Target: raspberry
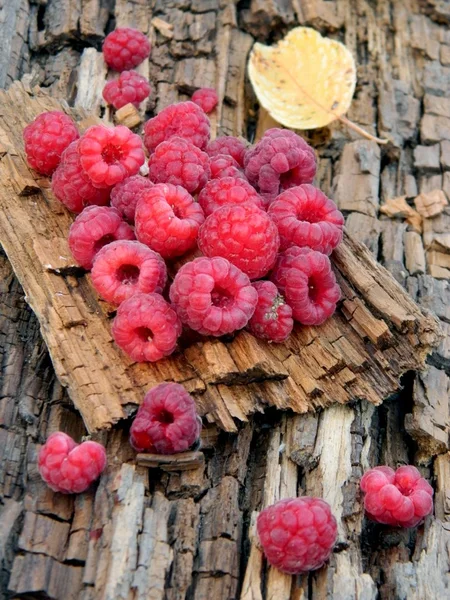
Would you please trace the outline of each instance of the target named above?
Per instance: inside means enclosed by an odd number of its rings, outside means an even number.
[[[139,241],[147,245],[155,251],[160,253],[163,258],[171,258],[180,256],[195,246],[200,225],[204,222],[204,215],[200,206],[184,188],[170,184],[158,184],[143,192],[138,201],[135,217],[136,235]]]
[[[219,256],[225,258],[248,275],[250,279],[257,279],[264,276],[274,265],[279,247],[279,236],[276,226],[267,214],[252,203],[247,203],[240,205],[226,205],[210,214],[200,228],[198,242],[200,250],[208,257]]]
[[[142,404],[139,408],[130,430],[130,444],[139,452],[154,452],[162,454],[172,454],[188,450],[199,437],[201,428],[201,421],[197,414],[195,402],[182,385],[175,383],[162,383],[148,391]]]
[[[70,228],[68,241],[71,252],[76,261],[87,270],[91,269],[95,255],[104,246],[112,242],[121,239],[134,241],[135,237],[132,228],[122,220],[118,211],[114,208],[106,207],[91,206],[84,209],[82,213],[76,218]]]
[[[246,176],[250,183],[270,202],[281,192],[289,188],[305,183],[312,183],[316,170],[316,158],[313,150],[300,136],[289,130],[274,128],[268,130],[258,144],[246,152],[244,162]]]
[[[173,137],[168,140],[158,145],[154,152],[150,157],[149,164],[149,179],[156,183],[165,183],[183,186],[189,193],[197,193],[206,183],[210,176],[209,158],[207,154],[183,138],[177,137]]]
[[[275,266],[271,278],[292,309],[294,319],[305,325],[319,325],[329,318],[335,311],[336,304],[340,297],[340,289],[336,281],[329,258],[322,253],[305,248],[292,247],[279,255]]]
[[[142,63],[150,54],[150,44],[148,39],[144,34],[137,30],[130,28],[119,28],[106,36],[103,45],[103,50],[104,60],[110,68],[116,71],[122,71],[132,69]]]
[[[198,197],[198,201],[204,212],[207,217],[220,207],[227,205],[240,205],[249,202],[261,209],[263,208],[263,203],[261,198],[250,184],[240,178],[234,177],[225,177],[218,179],[213,179],[209,181],[200,193]]]
[[[142,191],[152,188],[154,184],[148,179],[139,175],[135,175],[124,180],[112,188],[111,195],[111,205],[117,209],[125,219],[132,223],[134,223],[137,202]]]
[[[170,290],[170,298],[182,322],[203,335],[219,336],[233,332],[244,327],[254,312],[257,301],[257,292],[251,285],[248,277],[226,259],[201,257],[182,266],[176,275]]]
[[[91,180],[93,185],[100,188],[112,186],[137,173],[140,167],[145,162],[145,157],[140,137],[132,132],[125,126],[107,127],[99,125],[89,128],[80,140],[79,147],[80,161],[83,169]]]
[[[202,150],[206,147],[210,136],[210,122],[203,110],[192,102],[188,101],[170,105],[164,109],[156,116],[145,123],[144,128],[144,144],[151,154],[158,145],[174,136],[180,137],[190,142]]]
[[[210,162],[211,178],[214,179],[226,177],[238,177],[242,179],[247,180],[242,170],[239,166],[237,162],[233,157],[226,155],[220,155],[220,154],[210,158]]]
[[[165,264],[161,257],[146,246],[136,241],[120,240],[111,243],[101,249],[95,257],[92,272],[92,282],[99,295],[105,300],[114,304],[119,304],[136,293],[162,293],[167,280],[167,272]]]
[[[71,494],[84,492],[100,475],[106,466],[107,459],[105,450],[103,446],[93,441],[86,441],[77,445],[72,438],[63,432],[55,432],[49,436],[39,453],[38,460],[38,468],[42,478],[53,491]]]
[[[207,114],[211,113],[217,105],[219,100],[217,93],[213,88],[202,88],[195,91],[191,99],[196,104]]]
[[[73,141],[66,149],[62,155],[60,164],[52,176],[52,190],[56,197],[72,212],[79,213],[88,205],[94,205],[103,206],[108,204],[111,192],[111,188],[95,188],[81,166],[78,150],[79,141]]]
[[[116,344],[136,362],[154,362],[173,353],[176,347],[177,340],[183,328],[176,313],[163,297],[155,293],[147,294],[137,293],[122,303],[119,307],[112,326],[112,334]]]
[[[35,170],[40,173],[46,175],[51,175],[59,165],[63,151],[75,140],[79,138],[79,134],[76,126],[73,120],[62,112],[58,111],[51,111],[40,114],[33,122],[26,126],[23,131],[23,136],[28,164]]]
[[[231,156],[237,162],[240,167],[244,167],[244,158],[247,147],[247,144],[242,140],[233,136],[221,136],[210,142],[206,147],[206,151],[211,158],[218,155],[224,155]]]
[[[149,96],[151,89],[147,79],[135,71],[123,71],[117,79],[107,82],[103,90],[103,97],[107,103],[112,105],[115,109],[119,109],[129,103],[133,103],[137,108],[141,102]]]
[[[263,510],[257,518],[257,532],[265,555],[269,563],[281,571],[291,574],[297,574],[318,569],[327,561],[330,556],[337,537],[337,524],[328,503],[319,498],[306,496],[292,499],[283,499]]]
[[[292,331],[293,327],[292,310],[290,306],[286,304],[283,297],[279,294],[276,285],[269,281],[259,281],[252,284],[258,294],[258,300],[255,312],[249,321],[247,328],[254,335],[259,338],[281,343],[287,339]]]
[[[395,471],[388,467],[383,466],[370,469],[363,476],[360,483],[361,490],[365,494],[364,503],[366,513],[369,518],[379,523],[403,527],[414,527],[420,523],[424,517],[432,513],[433,509],[433,489],[414,466],[402,466]]]

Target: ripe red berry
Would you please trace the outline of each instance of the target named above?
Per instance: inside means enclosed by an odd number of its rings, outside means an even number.
[[[278,343],[285,341],[289,336],[293,328],[292,310],[279,293],[275,284],[270,281],[258,281],[252,284],[258,294],[258,302],[254,313],[247,325],[248,330],[256,337]]]
[[[211,158],[218,155],[225,155],[230,156],[237,162],[239,167],[244,167],[244,158],[247,147],[247,143],[242,139],[232,136],[221,136],[207,144],[206,151]]]
[[[123,71],[117,79],[107,82],[103,90],[103,97],[107,103],[111,104],[115,109],[119,109],[129,103],[133,103],[137,108],[141,102],[149,96],[151,89],[147,79],[135,71]]]
[[[198,201],[204,212],[207,217],[220,207],[227,205],[239,205],[250,202],[259,208],[263,209],[263,200],[250,184],[241,178],[233,177],[224,177],[219,179],[213,179],[207,183],[198,196]]]
[[[293,575],[318,569],[327,561],[330,556],[337,537],[337,524],[328,503],[319,498],[305,496],[293,499],[284,499],[265,509],[260,513],[257,519],[257,532],[265,555],[269,563],[280,570]]]
[[[215,179],[227,177],[237,177],[247,181],[243,171],[235,159],[231,156],[218,154],[210,158],[211,179]]]
[[[194,400],[181,384],[174,383],[163,383],[149,390],[145,396],[143,403],[139,408],[130,430],[130,444],[139,452],[154,452],[162,454],[172,454],[188,450],[199,437],[201,428],[201,419],[198,417]]]
[[[212,112],[218,103],[218,96],[216,91],[212,88],[202,88],[195,91],[191,98],[193,102],[199,106],[207,114]]]
[[[149,189],[155,185],[150,180],[140,175],[135,175],[124,180],[112,188],[111,195],[111,205],[118,210],[125,219],[131,223],[134,223],[136,207],[139,198],[142,191]]]
[[[150,54],[150,44],[148,38],[138,30],[130,28],[118,28],[106,36],[103,45],[103,50],[104,60],[110,68],[116,71],[122,71],[132,69],[142,63]]]

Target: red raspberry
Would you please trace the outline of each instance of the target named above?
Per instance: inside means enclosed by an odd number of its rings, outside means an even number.
[[[207,114],[211,113],[217,105],[219,100],[217,93],[214,88],[202,88],[195,91],[191,99],[196,104]]]
[[[236,177],[224,177],[219,179],[213,179],[209,181],[200,193],[198,197],[198,201],[204,212],[207,217],[220,207],[227,205],[240,205],[249,202],[263,210],[263,203],[261,198],[250,184],[244,180]]]
[[[147,245],[167,259],[180,256],[195,247],[199,228],[204,221],[203,211],[200,206],[184,188],[170,184],[158,184],[143,192],[138,201],[135,218],[136,235],[139,241]]]
[[[107,459],[105,450],[103,446],[93,441],[86,441],[77,445],[72,438],[63,432],[55,432],[49,436],[39,453],[38,460],[38,468],[42,478],[53,491],[71,494],[84,492],[100,475],[106,466]]]
[[[208,180],[210,176],[209,158],[207,154],[186,140],[179,137],[173,137],[168,140],[158,145],[154,152],[150,157],[149,164],[149,179],[156,183],[165,183],[183,186],[189,193],[196,193],[201,190]]]
[[[268,130],[258,144],[246,152],[244,161],[245,169],[245,174],[251,184],[270,202],[281,192],[289,188],[305,183],[312,183],[316,170],[316,159],[313,149],[307,144],[305,140],[293,132],[288,130],[274,128]]]
[[[151,89],[147,79],[135,71],[123,71],[117,79],[107,82],[103,90],[103,97],[107,103],[112,105],[115,109],[119,109],[129,103],[133,103],[137,108],[141,102],[149,96]]]
[[[23,131],[23,136],[28,164],[35,170],[40,173],[46,175],[51,175],[59,165],[63,151],[75,140],[79,138],[79,134],[76,126],[73,120],[62,112],[58,111],[51,111],[40,114],[33,122],[26,126]]]
[[[116,240],[134,240],[135,236],[131,227],[122,220],[118,211],[114,208],[106,207],[91,206],[84,209],[82,213],[76,218],[70,228],[68,241],[71,252],[76,261],[87,270],[91,269],[95,255],[104,246]]]
[[[246,178],[242,170],[239,166],[237,162],[233,157],[226,155],[217,155],[210,158],[210,162],[211,178],[216,179],[226,177],[238,177],[246,181]]]
[[[93,185],[100,188],[112,186],[137,173],[140,167],[145,161],[145,157],[140,136],[131,132],[126,126],[106,127],[99,125],[89,128],[79,141],[79,147],[80,161],[83,169],[91,180]]]
[[[273,271],[271,278],[292,309],[294,319],[305,325],[320,325],[335,312],[336,304],[340,297],[340,291],[328,257],[322,253],[305,248],[292,247],[279,255]]]
[[[181,384],[174,383],[162,383],[148,391],[142,404],[139,408],[130,430],[130,442],[134,449],[140,452],[155,452],[161,454],[172,454],[188,450],[199,437],[201,428],[201,419],[198,417],[194,400]]]
[[[224,257],[248,275],[250,279],[257,279],[264,276],[274,265],[279,247],[279,236],[276,226],[267,214],[252,203],[247,203],[240,205],[226,205],[209,215],[199,230],[198,244],[201,251],[208,257],[219,256]]]
[[[256,337],[279,343],[285,341],[289,336],[293,328],[292,310],[279,293],[277,287],[271,281],[259,281],[252,284],[258,294],[258,301],[256,309],[247,326],[248,330]]]
[[[144,143],[149,152],[152,153],[158,145],[174,136],[182,138],[190,142],[202,150],[206,147],[210,136],[210,122],[203,110],[192,102],[188,101],[170,105],[164,109],[156,116],[145,123],[144,128]]]
[[[279,195],[269,208],[269,214],[277,225],[280,235],[280,249],[284,250],[291,246],[308,247],[328,255],[333,251],[342,240],[344,220],[343,216],[332,200],[328,198],[317,188],[309,184],[304,184],[288,190]]]
[[[224,155],[231,156],[237,162],[240,167],[244,167],[244,158],[247,147],[247,144],[242,140],[233,136],[221,136],[210,142],[205,150],[211,158],[218,155]]]
[[[389,467],[382,466],[370,469],[363,476],[360,483],[361,489],[365,495],[364,500],[365,511],[369,518],[379,523],[403,527],[414,527],[433,511],[433,489],[414,466],[402,466],[395,471]]]
[[[294,575],[318,569],[329,559],[337,537],[337,524],[328,503],[319,498],[306,496],[292,499],[283,499],[263,510],[257,518],[257,532],[265,555],[269,563],[281,571]]]
[[[116,344],[136,362],[154,362],[170,355],[175,350],[178,338],[182,330],[180,321],[176,313],[161,295],[155,293],[147,294],[137,293],[122,303],[119,307],[112,326],[112,334]]]
[[[111,205],[117,209],[125,219],[131,223],[134,223],[136,207],[141,192],[151,188],[154,184],[148,179],[139,175],[135,175],[124,180],[112,188],[111,195]]]
[[[151,47],[148,38],[138,30],[130,28],[119,28],[106,36],[103,45],[103,50],[104,60],[110,68],[116,71],[122,71],[132,69],[142,63],[150,54]]]
[[[170,290],[170,298],[182,322],[203,335],[219,336],[233,332],[244,327],[254,312],[257,301],[257,292],[251,285],[248,277],[226,259],[201,257],[182,266],[176,275]]]
[[[111,243],[101,249],[95,257],[92,272],[92,282],[99,295],[105,300],[114,304],[119,304],[136,293],[162,293],[167,280],[167,273],[166,266],[161,256],[142,244],[136,241],[120,240]]]

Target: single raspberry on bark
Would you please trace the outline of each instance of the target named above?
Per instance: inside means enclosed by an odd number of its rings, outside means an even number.
[[[258,208],[263,209],[263,200],[250,184],[241,178],[233,177],[225,177],[217,179],[213,179],[207,183],[198,196],[198,201],[204,212],[207,217],[220,207],[227,205],[240,205],[249,202],[253,204]]]
[[[408,465],[400,467],[395,471],[389,467],[383,466],[370,469],[363,476],[360,483],[361,490],[364,494],[364,505],[366,514],[370,519],[379,523],[402,527],[415,527],[428,515],[433,512],[433,489],[416,468]]]
[[[198,193],[204,186],[210,177],[210,173],[209,158],[207,154],[185,139],[178,137],[171,137],[170,139],[158,145],[149,160],[149,179],[156,183],[165,183],[182,186],[190,193]]]
[[[78,444],[69,436],[62,432],[55,432],[49,436],[46,442],[42,447],[38,456],[38,467],[41,477],[53,491],[69,494],[84,492],[100,475],[106,467],[107,459],[104,447],[96,442],[88,441]]]
[[[140,175],[135,175],[124,180],[112,188],[111,195],[111,205],[118,210],[125,219],[131,223],[134,223],[136,207],[141,192],[151,188],[154,184],[147,178]]]
[[[71,143],[79,138],[78,130],[73,120],[61,111],[49,111],[41,114],[35,118],[33,122],[26,126],[23,131],[23,136],[27,161],[30,166],[39,173],[46,175],[51,175],[56,169],[60,163],[62,153]]]
[[[95,257],[92,270],[92,282],[99,295],[105,300],[114,304],[119,304],[136,293],[162,293],[167,280],[167,273],[166,266],[161,256],[137,241],[120,240],[111,243],[101,249]]]
[[[283,499],[263,510],[257,518],[257,531],[264,554],[269,563],[281,571],[294,575],[318,569],[328,560],[332,552],[337,536],[337,524],[328,503],[319,498],[306,496],[292,499]]]
[[[248,277],[226,259],[201,257],[182,266],[176,275],[170,290],[170,298],[182,322],[203,335],[221,336],[243,328],[254,313],[257,301],[257,292],[252,286]]]
[[[338,210],[334,202],[330,199],[317,188],[308,183],[292,188],[280,194],[270,206],[268,213],[277,225],[280,236],[280,249],[284,250],[291,246],[308,247],[328,255],[335,249],[342,240],[344,220],[342,213]]]
[[[138,201],[135,217],[136,235],[139,241],[145,244],[160,254],[163,258],[168,259],[180,256],[195,247],[199,228],[204,221],[204,215],[201,207],[183,187],[168,184],[158,184],[143,192]]]
[[[106,36],[102,48],[105,61],[110,68],[116,71],[122,71],[132,69],[142,63],[150,54],[151,47],[148,38],[138,30],[130,28],[118,28]]]
[[[182,325],[176,313],[161,295],[155,293],[147,294],[138,293],[123,302],[119,307],[111,329],[113,338],[118,346],[136,362],[154,362],[170,355],[175,350],[178,338],[182,330]]]
[[[211,158],[218,155],[225,155],[230,156],[237,162],[240,167],[244,167],[244,158],[248,145],[244,140],[233,136],[221,136],[207,144],[206,151]]]
[[[164,454],[172,454],[187,451],[199,437],[201,428],[201,420],[197,414],[196,406],[194,400],[181,384],[173,383],[162,383],[148,391],[133,421],[130,431],[130,443],[136,451]]]
[[[76,261],[83,267],[88,270],[92,268],[94,258],[101,248],[114,241],[119,240],[134,240],[135,236],[133,231],[129,225],[123,221],[119,213],[116,209],[109,207],[90,206],[84,209],[76,219],[70,228],[68,241],[71,252]]]
[[[271,278],[292,309],[294,319],[305,325],[320,325],[335,313],[336,304],[340,298],[340,291],[328,257],[322,253],[305,248],[292,247],[279,255],[272,273]]]
[[[129,103],[131,103],[137,107],[144,100],[150,95],[151,88],[147,79],[135,71],[123,71],[117,79],[107,82],[103,90],[103,97],[107,103],[112,105],[115,109],[119,109]]]
[[[252,284],[258,294],[258,301],[255,311],[246,328],[256,337],[278,343],[285,341],[289,336],[293,328],[292,310],[279,293],[275,284],[270,281],[258,281]]]
[[[266,275],[275,263],[279,247],[279,237],[277,227],[267,214],[252,203],[248,203],[240,205],[227,205],[218,209],[208,216],[199,231],[198,244],[201,251],[208,257],[220,256],[228,260],[248,275],[250,279],[257,279]]]
[[[246,178],[244,173],[235,159],[231,156],[218,154],[212,157],[211,157],[209,162],[211,174],[211,179],[215,179],[227,177],[238,177],[246,181]]]
[[[216,90],[212,88],[202,88],[195,91],[191,98],[193,102],[199,106],[206,114],[212,112],[217,105],[219,100]]]

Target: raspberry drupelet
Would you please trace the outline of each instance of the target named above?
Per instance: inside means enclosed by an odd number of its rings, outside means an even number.
[[[258,208],[263,209],[263,203],[262,199],[252,186],[243,179],[235,177],[225,177],[209,181],[200,193],[198,197],[198,201],[204,212],[207,217],[220,207],[227,205],[240,205],[249,202],[253,204]]]
[[[112,105],[115,109],[119,109],[129,103],[131,103],[137,107],[144,100],[150,95],[151,88],[147,79],[135,71],[123,71],[117,79],[107,82],[103,90],[103,97],[107,103]]]
[[[92,268],[94,258],[102,247],[116,240],[134,240],[135,236],[131,227],[123,221],[119,213],[116,209],[109,207],[90,206],[84,209],[76,219],[70,228],[68,241],[71,252],[76,261],[83,267],[88,270]]]
[[[364,494],[364,505],[367,516],[372,520],[387,525],[403,527],[415,527],[428,515],[433,512],[433,489],[416,468],[408,465],[400,467],[395,471],[389,467],[383,466],[372,468],[363,475],[360,484],[361,489]]]
[[[279,237],[276,225],[265,212],[261,210],[252,202],[240,205],[226,205],[216,210],[208,216],[199,231],[198,244],[201,251],[208,257],[220,256],[225,258],[248,275],[250,279],[257,279],[266,275],[275,263],[279,247]]]
[[[182,322],[203,335],[221,336],[243,328],[254,313],[258,295],[245,274],[227,260],[222,258],[209,258],[201,257],[182,266],[176,275],[170,290],[170,298]]]
[[[284,250],[291,246],[308,247],[328,255],[335,249],[342,240],[344,220],[342,213],[338,210],[334,202],[330,199],[317,188],[308,183],[292,188],[280,194],[270,206],[268,213],[277,225],[280,236],[280,249]]]
[[[212,88],[202,88],[195,91],[191,99],[196,104],[207,114],[211,113],[217,105],[219,100],[216,90]]]
[[[148,38],[138,30],[130,28],[118,28],[109,34],[105,38],[102,49],[105,62],[112,69],[120,72],[126,70],[132,69],[142,63],[150,54],[151,47]]]
[[[238,177],[244,180],[246,180],[245,174],[235,159],[231,156],[218,154],[210,158],[210,162],[209,162],[211,174],[211,179],[216,179],[226,177]]]
[[[335,313],[336,304],[340,298],[340,291],[328,257],[322,253],[305,248],[292,247],[278,256],[271,278],[292,309],[294,319],[305,325],[320,325]]]
[[[111,243],[101,249],[95,257],[92,270],[92,282],[99,295],[105,300],[114,304],[119,304],[136,293],[162,293],[167,280],[167,273],[166,266],[161,256],[139,242],[135,241],[120,240]]]
[[[111,205],[116,208],[127,221],[134,224],[136,207],[141,192],[151,188],[154,184],[148,179],[139,175],[135,175],[124,180],[112,188],[111,195]]]
[[[211,158],[218,155],[224,155],[231,156],[237,162],[240,167],[244,167],[244,158],[248,145],[244,140],[233,136],[221,136],[208,143],[206,151]]]
[[[33,122],[26,126],[23,131],[23,136],[28,164],[35,170],[44,175],[51,175],[56,169],[60,163],[62,154],[67,147],[73,142],[79,138],[78,130],[73,120],[61,111],[45,112],[36,117]]]
[[[269,563],[281,571],[294,575],[318,569],[328,560],[332,552],[337,536],[337,524],[328,503],[319,498],[306,496],[292,499],[283,499],[263,510],[257,518],[257,531],[264,554]]]
[[[170,355],[175,350],[178,338],[182,330],[182,325],[176,313],[161,295],[154,293],[148,294],[136,293],[120,305],[112,326],[112,335],[117,345],[136,362],[154,362]]]
[[[258,300],[256,309],[246,328],[256,337],[278,343],[285,341],[289,336],[293,328],[292,310],[279,293],[275,284],[270,281],[258,281],[252,284],[258,294]]]
[[[130,443],[137,452],[153,452],[167,455],[186,451],[193,445],[200,435],[201,425],[201,420],[197,414],[196,406],[194,400],[181,384],[174,383],[163,383],[148,391],[143,402],[139,408],[130,430]]]

